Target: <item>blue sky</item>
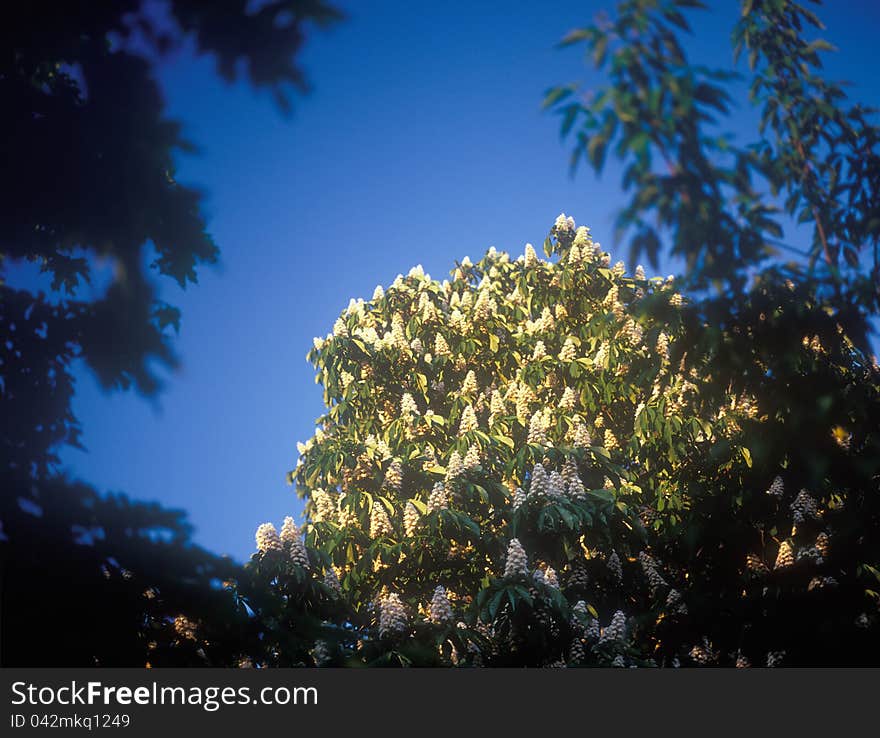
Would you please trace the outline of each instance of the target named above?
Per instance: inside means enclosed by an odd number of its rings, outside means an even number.
[[[171,115],[184,121],[186,134],[200,145],[200,154],[179,159],[179,180],[205,188],[210,227],[223,253],[220,266],[202,271],[199,285],[184,292],[163,283],[163,297],[184,309],[177,349],[182,363],[156,401],[128,393],[104,394],[87,372],[80,372],[74,407],[84,426],[87,453],[69,449],[61,454],[66,468],[99,487],[189,510],[198,543],[244,561],[253,549],[253,531],[259,523],[301,513],[302,505],[283,477],[296,463],[296,441],[308,439],[322,410],[321,394],[305,356],[314,336],[326,334],[351,297],[370,297],[376,284],[386,285],[418,262],[434,277],[444,279],[454,259],[479,257],[490,245],[519,254],[526,242],[540,243],[560,210],[589,226],[597,240],[610,246],[610,223],[621,198],[613,168],[599,181],[585,169],[573,180],[568,175],[568,146],[559,140],[557,119],[539,109],[544,90],[557,83],[595,80],[576,49],[553,49],[566,31],[589,20],[608,1],[547,3],[486,1],[428,3],[376,0],[338,3],[350,16],[333,30],[311,34],[301,59],[315,88],[288,119],[280,116],[267,96],[218,81],[210,61],[181,54],[159,70]],[[852,96],[869,104],[880,104],[880,84],[874,72],[880,3],[845,2],[819,9],[828,26],[826,37],[842,49],[828,66],[829,76],[853,80]],[[730,61],[728,35],[738,4],[720,1],[716,11],[691,16],[699,23],[691,48],[696,58],[719,66]]]

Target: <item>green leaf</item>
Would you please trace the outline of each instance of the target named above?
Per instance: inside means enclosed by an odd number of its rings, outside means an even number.
[[[490,601],[487,609],[489,614],[490,620],[495,620],[501,601],[506,593],[506,589],[499,589],[495,594]]]

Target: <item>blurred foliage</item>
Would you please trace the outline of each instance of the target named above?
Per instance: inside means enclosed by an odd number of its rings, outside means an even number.
[[[880,659],[878,596],[880,589],[880,370],[847,333],[814,281],[767,272],[744,294],[689,302],[674,280],[647,279],[641,266],[632,275],[563,214],[544,243],[546,262],[529,246],[517,260],[492,249],[475,265],[465,258],[442,284],[416,268],[367,300],[354,300],[310,353],[328,407],[289,478],[306,501],[309,562],[297,553],[307,581],[337,580],[348,611],[335,645],[320,644],[318,661],[372,665],[608,666],[877,664]],[[271,528],[272,537],[258,532],[255,560],[286,555]]]
[[[583,92],[576,83],[550,89],[544,103],[562,115],[562,135],[573,137],[572,167],[583,161],[600,173],[610,154],[622,162],[622,186],[632,197],[616,218],[617,237],[627,236],[633,262],[643,255],[655,266],[663,249],[685,261],[689,288],[702,289],[711,283],[744,290],[751,270],[772,262],[793,278],[807,275],[824,299],[828,298],[851,336],[863,349],[867,344],[868,316],[880,313],[880,136],[873,110],[848,101],[843,84],[822,78],[822,56],[834,47],[814,34],[824,26],[807,6],[788,0],[744,0],[732,37],[734,62],[742,55],[748,60],[748,98],[760,116],[753,139],[744,141],[725,130],[742,76],[733,67],[714,70],[690,61],[681,37],[691,31],[686,12],[705,7],[696,0],[624,0],[612,15],[602,13],[591,25],[571,31],[561,45],[584,44],[588,62],[608,80],[603,86]],[[782,241],[803,228],[809,230],[809,246],[801,252]]]
[[[115,666],[208,664],[223,665],[229,661],[228,652],[245,640],[247,618],[223,584],[238,573],[238,565],[191,545],[183,512],[164,509],[155,504],[132,502],[120,495],[99,496],[91,487],[59,477],[41,482],[26,506],[4,509],[4,557],[2,638],[4,666]],[[197,640],[179,627],[186,622],[204,623],[208,631]]]
[[[174,155],[195,148],[182,137],[180,123],[169,118],[153,71],[169,53],[193,40],[196,53],[212,55],[223,78],[230,81],[243,74],[255,86],[269,89],[283,111],[289,109],[291,92],[308,89],[297,59],[307,25],[335,22],[340,14],[321,0],[293,0],[148,3],[140,0],[36,1],[5,3],[0,11],[0,94],[4,112],[0,124],[4,203],[0,219],[0,402],[0,471],[2,475],[0,569],[3,603],[2,663],[28,665],[140,664],[146,661],[222,663],[207,644],[198,658],[180,648],[149,655],[145,644],[162,642],[163,621],[190,610],[195,618],[214,612],[220,629],[238,627],[239,610],[230,589],[209,584],[233,571],[231,563],[192,546],[181,514],[115,497],[100,498],[93,490],[56,474],[59,447],[79,443],[80,427],[70,405],[74,391],[73,361],[82,360],[105,388],[134,388],[149,396],[159,389],[157,369],[176,366],[170,329],[179,328],[180,311],[157,298],[154,275],[169,276],[182,287],[196,282],[198,267],[215,262],[219,251],[206,229],[199,192],[175,181]],[[22,262],[31,262],[52,279],[49,294],[8,283],[9,270]],[[173,542],[164,544],[147,533],[155,527],[164,529]],[[161,605],[142,597],[152,587],[161,592]],[[225,632],[211,636],[212,643],[232,636]],[[98,531],[82,540],[79,529]]]

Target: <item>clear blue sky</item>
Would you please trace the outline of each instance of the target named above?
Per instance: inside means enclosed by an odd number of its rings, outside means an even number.
[[[558,51],[553,46],[570,28],[586,23],[608,0],[585,2],[423,1],[338,2],[349,12],[348,20],[331,31],[312,34],[301,58],[315,87],[312,95],[298,101],[293,117],[281,118],[267,97],[218,81],[210,62],[183,55],[162,67],[160,74],[170,109],[201,148],[200,156],[180,159],[179,179],[205,188],[210,227],[222,251],[222,265],[202,271],[200,284],[184,293],[169,282],[162,296],[183,308],[182,333],[176,345],[183,365],[155,402],[130,393],[103,395],[90,375],[80,371],[74,409],[84,424],[87,453],[66,449],[62,460],[69,470],[99,487],[189,510],[198,543],[243,560],[253,551],[253,531],[259,523],[301,513],[302,505],[283,477],[296,461],[296,441],[308,439],[322,410],[321,394],[305,357],[314,336],[326,334],[350,297],[370,297],[376,284],[387,284],[419,262],[435,277],[444,279],[454,259],[479,257],[489,245],[520,254],[525,242],[540,243],[560,210],[591,228],[598,241],[610,246],[610,222],[621,197],[613,169],[599,182],[585,169],[574,181],[568,177],[568,146],[560,142],[556,117],[540,112],[541,95],[552,84],[592,78],[577,49]],[[853,80],[852,96],[869,104],[880,104],[880,83],[876,75],[880,3],[847,1],[820,10],[828,26],[826,37],[842,49],[828,69],[831,76]],[[739,5],[731,0],[701,15],[692,47],[697,58],[719,66],[730,61],[728,34]]]

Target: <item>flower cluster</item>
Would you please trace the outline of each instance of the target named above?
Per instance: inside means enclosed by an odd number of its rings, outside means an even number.
[[[454,619],[453,611],[444,587],[439,585],[435,588],[429,607],[431,621],[438,624],[447,624]]]
[[[280,538],[289,555],[291,562],[298,566],[309,567],[309,558],[299,529],[292,517],[287,516],[284,520],[282,527]]]
[[[403,522],[404,524],[404,530],[407,536],[411,536],[415,533],[420,521],[420,515],[418,510],[414,504],[410,501],[407,501],[404,510]]]
[[[784,493],[784,484],[781,476],[777,475],[774,479],[767,491],[767,494],[777,498],[778,499],[782,497]]]
[[[666,581],[660,573],[656,562],[647,552],[641,551],[638,555],[639,562],[648,581],[652,594],[656,592],[659,588],[666,586]]]
[[[626,616],[621,610],[617,610],[613,615],[609,624],[601,630],[600,642],[619,641],[625,640],[626,636]]]
[[[774,565],[774,569],[778,570],[787,568],[791,566],[795,563],[795,557],[793,548],[791,544],[787,539],[780,544]]]
[[[379,613],[378,630],[380,635],[384,637],[394,635],[398,635],[406,631],[408,627],[408,620],[405,609],[400,597],[397,593],[389,593],[379,600]]]
[[[508,546],[504,572],[505,577],[525,576],[528,572],[527,557],[525,551],[518,539],[512,539]]]
[[[342,588],[336,571],[331,567],[326,570],[323,580],[324,583],[335,597],[340,598],[342,597]]]
[[[370,537],[375,539],[385,536],[390,536],[393,532],[393,527],[391,521],[385,508],[381,502],[375,501],[371,509],[370,518]]]
[[[448,497],[443,482],[436,482],[433,487],[427,501],[427,512],[431,513],[449,509]]]
[[[620,559],[616,551],[612,551],[607,561],[608,568],[615,580],[619,583],[623,581],[623,573]]]
[[[257,550],[264,554],[273,551],[279,552],[283,549],[281,540],[275,527],[272,523],[263,523],[257,529],[255,536]]]
[[[802,523],[808,519],[818,517],[817,503],[807,490],[801,489],[797,496],[791,505],[793,520],[796,524]]]

